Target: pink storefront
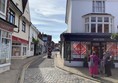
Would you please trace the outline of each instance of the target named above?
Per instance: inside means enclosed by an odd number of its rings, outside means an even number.
[[[92,52],[93,51],[95,51],[97,55],[98,55],[101,60],[103,56],[103,54],[105,51],[109,51],[113,57],[113,65],[116,67],[118,67],[118,45],[117,40],[115,40],[111,39],[111,34],[105,33],[101,34],[91,33],[92,34],[88,33],[64,33],[62,34],[61,35],[61,47],[62,49],[61,54],[64,59],[64,64],[68,66],[78,66],[82,67],[84,66],[85,58],[88,58],[89,56]]]

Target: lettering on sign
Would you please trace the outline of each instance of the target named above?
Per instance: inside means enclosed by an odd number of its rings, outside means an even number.
[[[94,38],[93,41],[104,41],[106,39],[102,38]]]

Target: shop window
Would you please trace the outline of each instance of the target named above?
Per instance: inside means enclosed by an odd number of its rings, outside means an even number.
[[[12,46],[12,56],[20,56],[21,54],[21,47],[19,46]]]
[[[71,59],[74,60],[83,60],[81,59],[85,57],[85,55],[87,55],[86,50],[87,49],[86,46],[87,43],[85,42],[71,42]]]
[[[22,31],[25,32],[26,32],[26,24],[23,20],[22,22]]]
[[[65,42],[65,44],[64,48],[65,46],[64,50],[65,50],[64,54],[64,58],[67,60],[71,61],[71,46],[70,42]]]
[[[26,55],[26,52],[27,48],[25,47],[23,47],[23,55]]]
[[[1,50],[0,55],[0,64],[9,63],[10,62],[11,50],[11,43],[10,45],[11,40],[8,35],[10,34],[10,33],[3,31],[1,31],[1,39],[2,43],[1,41],[1,47],[0,52]]]
[[[8,21],[13,24],[15,24],[15,14],[13,10],[9,9],[8,17]]]
[[[117,60],[118,62],[118,43],[116,42],[107,42],[107,46],[106,50],[113,56],[114,60]]]
[[[0,0],[0,11],[3,13],[5,13],[5,1],[7,0]]]

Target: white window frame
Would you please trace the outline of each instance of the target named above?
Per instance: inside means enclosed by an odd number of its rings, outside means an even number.
[[[102,32],[99,32],[100,33],[104,33],[104,24],[108,24],[109,26],[109,32],[107,33],[112,33],[113,23],[113,17],[111,16],[107,16],[93,15],[88,15],[90,16],[86,16],[85,19],[88,18],[89,18],[89,22],[85,22],[85,26],[84,24],[85,28],[85,32],[87,33],[94,33],[90,31],[92,30],[91,29],[91,24],[96,24],[96,32],[94,32],[95,33],[98,33],[98,28],[98,24],[102,24]],[[91,22],[91,17],[96,17],[96,22]],[[109,18],[109,22],[104,22],[104,17],[108,17]],[[98,22],[98,17],[102,17],[102,22]],[[89,31],[87,32],[86,25],[89,24]],[[111,21],[112,18],[112,23]]]
[[[95,13],[105,13],[105,0],[93,0],[92,5],[93,10],[91,10]],[[101,2],[101,4],[96,4],[99,2]]]

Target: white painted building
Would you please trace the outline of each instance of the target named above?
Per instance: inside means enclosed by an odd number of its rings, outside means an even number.
[[[38,37],[37,37],[39,33],[38,29],[32,24],[30,28],[30,32],[29,36],[30,34],[29,45],[29,56],[33,56],[34,54],[34,45],[33,38],[36,39],[38,39]]]
[[[116,40],[111,39],[112,32],[113,33],[118,33],[118,14],[117,16],[118,10],[117,12],[118,4],[118,0],[67,0],[66,13],[66,17],[65,21],[67,25],[67,32],[61,34],[62,46],[62,56],[64,57],[65,61],[65,65],[74,66],[83,66],[85,56],[88,57],[93,52],[91,51],[95,51],[97,55],[101,58],[103,57],[103,52],[105,51],[109,51],[113,56],[115,61],[117,61],[118,59],[118,52],[117,54],[118,49],[118,45],[117,43],[118,41]],[[118,64],[116,63],[115,62],[115,67],[118,67]]]
[[[11,22],[8,22],[6,18],[7,18],[8,6],[7,4],[9,3],[9,0],[0,0],[0,73],[4,72],[10,69],[11,61],[11,55],[12,47],[11,49],[12,45],[12,38],[13,28],[17,28],[16,27],[15,25],[10,23]]]
[[[28,53],[29,55],[28,51],[29,53],[28,49],[29,51],[29,34],[31,22],[30,15],[29,4],[28,0],[10,0],[12,3],[9,8],[9,10],[10,14],[8,15],[12,18],[8,18],[9,22],[10,20],[12,24],[13,23],[17,26],[18,26],[18,29],[15,29],[15,31],[12,36],[12,59],[23,59],[29,56]],[[12,20],[13,20],[15,21],[12,22]]]

